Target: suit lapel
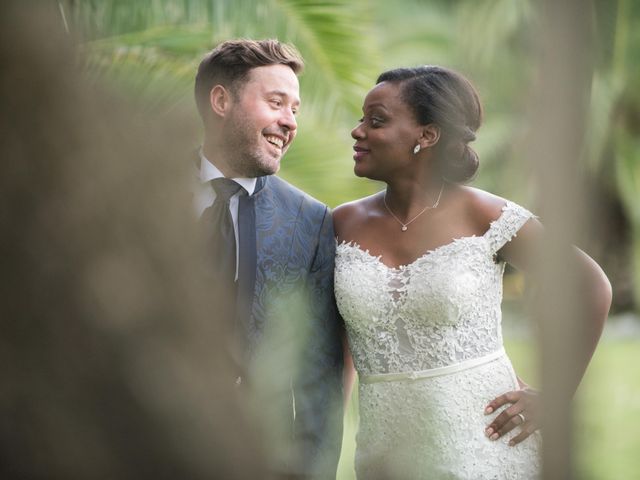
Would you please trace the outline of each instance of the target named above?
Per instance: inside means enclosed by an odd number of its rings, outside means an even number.
[[[239,198],[238,227],[239,233],[239,250],[238,283],[236,321],[241,325],[245,338],[248,334],[252,311],[256,280],[257,256],[256,223],[256,195],[264,185],[264,177],[258,177],[254,194],[250,196],[242,195]]]

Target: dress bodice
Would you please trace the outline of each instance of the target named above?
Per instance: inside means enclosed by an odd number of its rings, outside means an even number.
[[[490,226],[484,235],[463,237],[425,253],[408,265],[395,268],[388,267],[377,257],[361,249],[355,242],[338,244],[335,271],[335,290],[338,307],[345,321],[354,362],[359,373],[366,375],[424,370],[446,366],[483,356],[502,347],[501,320],[502,282],[504,263],[496,260],[498,250],[515,235],[525,222],[533,216],[529,211],[511,202],[507,202],[500,215]]]

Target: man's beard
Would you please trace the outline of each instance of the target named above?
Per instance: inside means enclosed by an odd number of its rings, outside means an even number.
[[[225,158],[229,167],[242,177],[252,178],[276,173],[279,169],[280,162],[269,155],[260,144],[260,134],[256,135],[256,132],[250,121],[244,116],[234,115],[225,127],[225,133],[224,137],[226,141],[223,149]]]

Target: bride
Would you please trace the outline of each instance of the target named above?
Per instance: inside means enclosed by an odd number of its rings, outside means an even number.
[[[364,100],[363,118],[353,131],[355,175],[386,182],[386,191],[342,205],[333,212],[338,241],[335,282],[337,303],[346,325],[351,355],[359,376],[360,427],[357,438],[356,471],[359,479],[507,479],[536,478],[540,471],[539,401],[536,392],[519,381],[503,348],[501,325],[502,277],[506,262],[527,269],[528,248],[542,232],[540,222],[525,208],[484,191],[463,185],[476,173],[479,158],[468,145],[482,121],[482,108],[477,94],[470,82],[459,74],[443,67],[428,66],[393,70],[383,73]],[[596,334],[600,333],[611,302],[610,284],[598,264],[577,249],[572,254],[590,288],[597,293],[586,298]]]

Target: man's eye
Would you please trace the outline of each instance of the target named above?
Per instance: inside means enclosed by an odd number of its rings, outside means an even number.
[[[384,122],[382,119],[374,117],[372,117],[370,121],[372,127],[377,127],[381,126]]]
[[[278,99],[275,99],[271,100],[271,102],[274,106],[278,107],[282,106],[282,101]]]

